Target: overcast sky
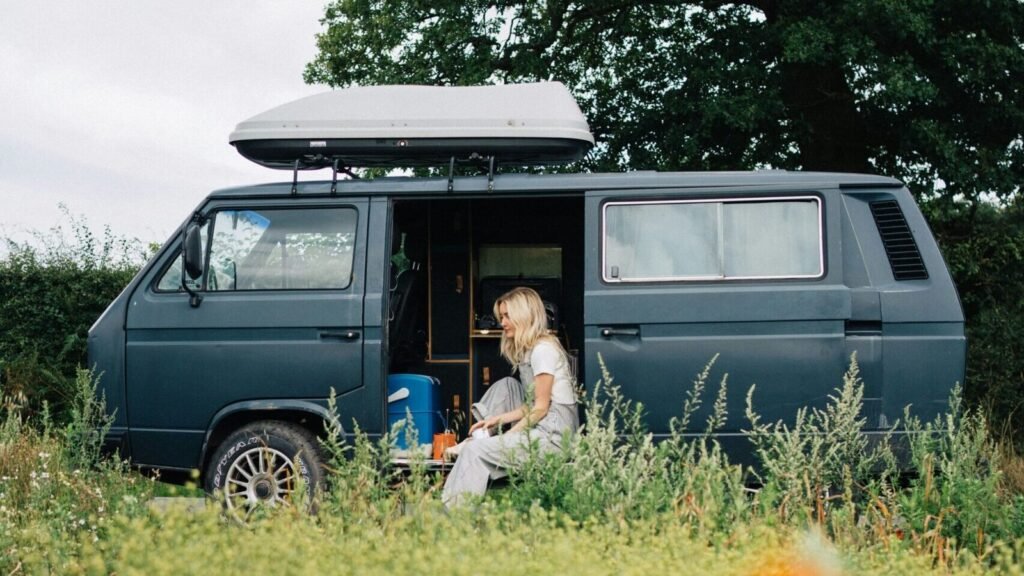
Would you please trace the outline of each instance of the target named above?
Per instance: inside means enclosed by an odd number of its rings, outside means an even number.
[[[59,203],[64,203],[72,214],[83,216],[96,231],[107,223],[116,234],[162,243],[210,190],[233,185],[289,179],[289,173],[261,168],[238,155],[226,139],[238,122],[276,105],[328,89],[302,83],[302,67],[315,56],[315,38],[326,0],[230,1],[201,2],[190,0],[167,2],[132,0],[58,1],[41,0],[37,2],[5,2],[0,15],[0,235],[24,238],[29,230],[45,230],[61,222]]]

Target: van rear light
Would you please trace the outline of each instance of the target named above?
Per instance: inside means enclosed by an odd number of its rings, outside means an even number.
[[[895,200],[874,201],[869,205],[882,240],[895,279],[899,281],[925,279],[929,277],[928,273],[912,233],[898,204]]]

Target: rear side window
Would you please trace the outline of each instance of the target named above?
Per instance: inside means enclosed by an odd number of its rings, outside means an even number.
[[[353,208],[316,208],[312,209],[263,209],[218,211],[206,222],[204,238],[210,239],[204,246],[208,258],[201,284],[206,291],[345,289],[351,282],[357,214]],[[171,267],[158,284],[158,289],[168,289],[175,283],[180,286],[180,262]]]
[[[650,201],[640,202],[611,202],[604,205],[603,222],[603,277],[606,282],[636,282],[808,278],[821,277],[824,273],[821,203],[817,197],[786,197],[788,198]]]

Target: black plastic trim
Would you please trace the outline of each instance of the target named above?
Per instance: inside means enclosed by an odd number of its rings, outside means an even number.
[[[893,200],[881,200],[870,203],[870,208],[883,243],[895,280],[899,281],[928,279],[929,275],[915,240],[897,201]]]
[[[405,139],[383,138],[379,139],[328,139],[324,140],[288,139],[242,140],[232,143],[244,157],[263,166],[280,169],[318,169],[330,167],[337,161],[348,167],[402,167],[447,165],[451,158],[488,157],[493,156],[498,165],[537,165],[569,163],[580,160],[593,146],[588,141],[563,138],[416,138]]]

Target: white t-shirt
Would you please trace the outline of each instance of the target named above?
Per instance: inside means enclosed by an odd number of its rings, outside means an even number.
[[[521,366],[523,373],[527,367],[531,373],[531,380],[539,374],[551,374],[554,378],[554,383],[552,389],[552,402],[568,405],[575,404],[576,400],[571,377],[566,356],[558,350],[554,344],[542,340],[536,344],[530,353],[528,366]]]

